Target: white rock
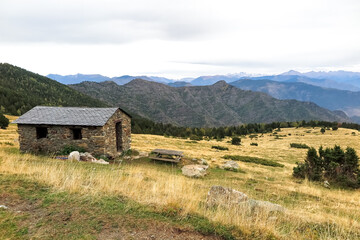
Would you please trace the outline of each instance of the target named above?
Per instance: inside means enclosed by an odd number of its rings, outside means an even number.
[[[94,158],[94,159],[91,160],[91,162],[101,164],[108,164],[110,163],[102,159],[100,159],[98,160]]]
[[[198,163],[201,165],[208,165],[207,161],[204,159],[200,159],[199,161],[198,159]]]
[[[68,157],[69,160],[75,160],[80,161],[80,153],[78,151],[74,151],[70,153]]]
[[[237,162],[233,161],[228,161],[226,162],[222,165],[219,167],[222,169],[234,171],[234,170],[238,170],[240,168]]]
[[[197,178],[203,177],[205,176],[207,172],[206,171],[208,167],[209,166],[203,165],[186,165],[180,170],[182,170],[182,174],[188,177],[192,177]]]
[[[8,209],[8,207],[4,205],[0,205],[0,208],[4,209]]]
[[[248,208],[249,206],[252,212],[257,211],[261,211],[270,213],[275,212],[284,212],[285,210],[285,208],[278,204],[275,204],[267,201],[263,201],[251,199],[248,200],[248,201],[244,203]]]
[[[248,199],[247,195],[239,191],[233,189],[220,186],[212,186],[208,193],[206,202],[208,207],[217,206],[222,206],[229,207],[233,205],[237,205],[240,203],[247,201]]]

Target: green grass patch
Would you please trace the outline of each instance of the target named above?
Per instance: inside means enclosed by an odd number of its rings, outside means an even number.
[[[223,150],[230,150],[226,147],[218,146],[212,146],[212,149]]]
[[[261,158],[245,156],[235,155],[226,155],[222,157],[225,159],[232,159],[230,160],[245,162],[258,164],[267,166],[278,167],[284,167],[284,165],[271,160],[269,160]]]
[[[309,149],[310,147],[308,145],[299,143],[290,143],[290,147],[295,148],[305,149]]]

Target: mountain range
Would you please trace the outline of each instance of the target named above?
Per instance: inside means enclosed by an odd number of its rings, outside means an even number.
[[[356,92],[329,88],[325,88],[308,84],[301,82],[280,82],[269,80],[261,80],[241,79],[230,84],[241,89],[262,92],[266,93],[278,99],[294,99],[302,101],[310,101],[315,103],[322,107],[332,110],[341,110],[345,112],[350,116],[360,116],[360,92]]]
[[[69,75],[64,76],[56,74],[49,74],[48,77],[64,84],[76,84],[85,81],[99,82],[108,81],[113,81],[118,84],[121,85],[125,84],[137,78],[171,85],[172,86],[191,86],[189,85],[199,86],[212,85],[218,81],[223,80],[229,83],[242,79],[265,80],[270,80],[284,82],[301,82],[322,87],[353,91],[360,91],[360,73],[343,71],[321,72],[313,72],[302,73],[292,70],[281,74],[261,76],[255,76],[244,73],[221,75],[216,75],[202,76],[195,78],[183,78],[178,80],[154,76],[134,76],[126,75],[111,78],[97,74],[93,74],[87,75],[83,74]]]
[[[124,85],[119,85],[113,82],[109,81],[99,83],[93,82],[84,82],[70,86],[76,90],[94,97],[107,103],[114,106],[119,106],[128,111],[138,115],[158,122],[169,123],[182,126],[226,126],[254,122],[292,121],[301,120],[351,121],[343,112],[335,112],[322,108],[315,104],[310,102],[302,102],[294,100],[278,100],[264,93],[242,90],[228,84],[223,80],[209,86],[173,87],[163,84],[140,79],[136,79]]]

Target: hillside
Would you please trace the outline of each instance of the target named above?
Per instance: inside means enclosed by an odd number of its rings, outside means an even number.
[[[230,84],[241,89],[255,91],[263,92],[268,94],[275,98],[282,99],[295,99],[301,101],[310,101],[315,103],[322,107],[332,110],[341,110],[345,112],[350,116],[360,115],[360,92],[357,92],[342,90],[320,87],[300,82],[280,82],[268,80],[255,80],[245,79],[233,82]]]
[[[296,179],[291,176],[296,162],[304,161],[307,150],[289,147],[291,143],[302,143],[312,147],[332,147],[336,144],[342,147],[351,147],[360,152],[359,134],[350,129],[327,130],[324,134],[320,134],[320,128],[283,128],[276,135],[269,133],[255,137],[242,136],[241,146],[230,145],[229,138],[220,141],[216,140],[190,141],[186,139],[149,135],[132,134],[134,152],[148,153],[157,147],[184,151],[184,159],[203,158],[209,163],[208,175],[201,179],[187,178],[181,174],[182,163],[177,165],[154,162],[145,156],[141,158],[130,156],[120,158],[121,164],[100,165],[88,162],[66,161],[49,157],[18,153],[17,125],[11,124],[8,130],[0,130],[0,204],[7,208],[0,208],[0,239],[200,239],[280,239],[300,240],[315,239],[360,239],[360,196],[358,190],[342,189],[332,185],[326,189],[322,184]],[[209,189],[214,185],[225,186],[245,193],[249,198],[279,204],[286,209],[284,214],[260,212],[251,213],[240,208],[208,208],[205,204]],[[261,158],[285,165],[281,168],[258,163],[237,161],[241,169],[236,172],[223,170],[217,167],[225,161],[224,156],[229,154]],[[222,151],[211,148],[215,145],[229,148]],[[254,142],[259,146],[249,145]]]
[[[9,64],[4,63],[0,65],[0,103],[2,112],[15,115],[21,115],[36,105],[59,106],[75,106],[98,107],[103,107],[108,105],[96,99],[94,99],[82,93],[80,93],[69,87],[43,76],[30,72],[26,70]]]
[[[350,119],[339,116],[335,113],[309,102],[301,102],[294,100],[279,100],[262,93],[241,90],[222,81],[210,86],[184,87],[175,88],[163,84],[137,79],[127,84],[120,86],[112,82],[105,82],[101,83],[87,82],[70,86],[79,91],[95,97],[112,105],[120,106],[125,109],[140,116],[156,121],[186,126],[224,126],[237,125],[242,123],[257,122],[289,121],[304,120],[347,121]]]

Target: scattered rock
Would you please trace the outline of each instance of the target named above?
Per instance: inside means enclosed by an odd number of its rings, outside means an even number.
[[[197,164],[204,165],[208,165],[208,163],[205,159],[201,159],[197,161],[199,163]]]
[[[330,188],[330,183],[329,182],[325,180],[324,183],[324,187],[326,188]]]
[[[227,207],[231,207],[238,206],[239,208],[243,208],[248,209],[251,213],[258,212],[265,212],[270,213],[281,212],[281,213],[285,211],[285,208],[278,204],[275,204],[267,201],[263,201],[251,199],[248,198],[246,194],[230,188],[226,188],[221,186],[212,186],[208,193],[206,202],[208,207],[219,206]]]
[[[84,153],[80,153],[80,160],[83,161],[92,162],[97,159],[90,154],[91,153],[86,152]]]
[[[229,161],[225,162],[222,166],[221,164],[220,168],[225,170],[236,171],[240,168],[237,162],[233,161]]]
[[[227,188],[220,186],[212,186],[208,193],[206,202],[208,207],[219,206],[223,206],[228,207],[232,205],[237,205],[242,202],[247,201],[248,199],[247,195],[243,193],[233,189]]]
[[[0,208],[4,209],[8,209],[8,207],[4,205],[0,205]]]
[[[91,160],[91,162],[101,164],[109,164],[109,162],[108,162],[103,159],[96,160],[95,158]]]
[[[267,201],[263,201],[251,199],[248,200],[248,201],[243,204],[251,209],[251,212],[260,211],[268,212],[269,213],[280,212],[284,212],[285,210],[285,208],[278,204],[275,204]]]
[[[182,174],[188,177],[198,178],[203,177],[205,176],[207,172],[206,171],[208,167],[207,165],[186,165],[180,170],[182,170]]]
[[[192,159],[191,160],[191,161],[196,162],[198,162],[198,159],[194,158]]]
[[[70,153],[68,157],[69,160],[75,160],[80,161],[80,153],[78,151],[74,151]]]

